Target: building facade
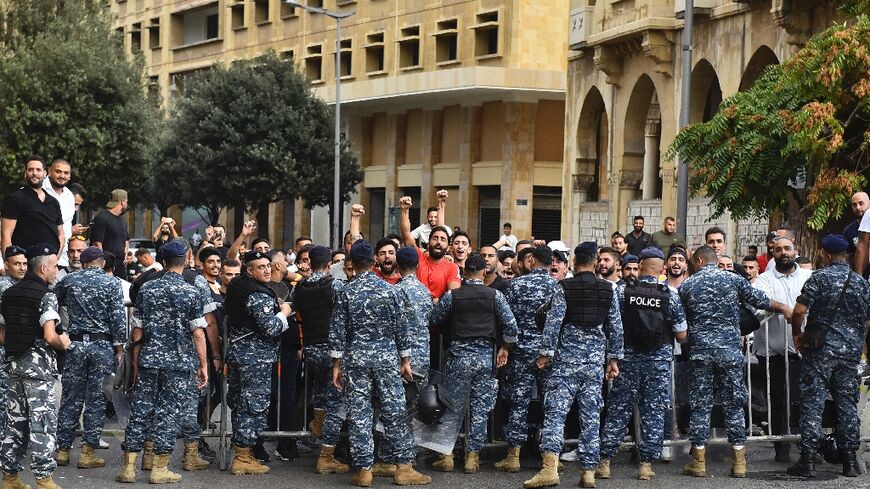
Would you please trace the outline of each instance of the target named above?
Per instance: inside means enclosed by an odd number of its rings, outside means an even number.
[[[661,158],[677,134],[680,109],[682,51],[681,39],[685,14],[685,0],[571,0],[567,101],[567,121],[563,180],[562,233],[571,242],[593,239],[605,244],[613,231],[628,232],[633,215],[644,215],[649,233],[661,228],[663,216],[676,216],[676,162]],[[812,35],[830,26],[836,13],[834,2],[825,0],[695,0],[690,115],[690,122],[708,121],[716,112],[722,99],[752,86],[766,66],[784,61],[794,55]],[[689,245],[701,244],[705,228],[716,224],[727,231],[732,254],[743,254],[748,244],[763,244],[767,222],[734,222],[726,215],[712,221],[707,199],[697,198],[690,201],[687,224]]]
[[[183,93],[184,81],[190,74],[219,62],[253,57],[270,49],[293,61],[311,82],[318,95],[331,104],[335,102],[335,51],[340,55],[342,129],[366,174],[353,201],[363,203],[368,210],[362,231],[373,240],[397,228],[398,200],[403,194],[413,196],[416,207],[411,220],[419,220],[440,187],[450,191],[446,222],[467,230],[475,244],[497,241],[501,222],[512,222],[516,234],[557,239],[563,220],[565,100],[569,3],[563,0],[303,0],[307,6],[355,13],[342,22],[342,35],[336,47],[335,22],[324,15],[313,14],[277,0],[115,0],[111,3],[128,52],[144,57],[153,88],[169,103]],[[329,222],[325,208],[307,212],[300,201],[273,204],[269,234],[273,242],[289,244],[295,235],[310,234],[319,242],[328,242]]]

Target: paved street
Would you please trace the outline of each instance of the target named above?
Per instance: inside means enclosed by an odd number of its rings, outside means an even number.
[[[865,475],[853,480],[836,476],[837,467],[826,464],[819,465],[819,479],[812,481],[791,481],[783,475],[786,465],[773,463],[773,450],[769,443],[750,446],[748,457],[750,474],[746,480],[728,478],[727,448],[723,446],[712,446],[712,453],[708,453],[708,479],[693,479],[678,474],[689,456],[682,454],[671,464],[658,464],[653,467],[658,477],[651,483],[634,480],[635,467],[631,464],[627,453],[620,454],[613,466],[614,478],[608,481],[598,481],[598,488],[624,488],[677,487],[681,485],[687,489],[727,488],[731,489],[748,488],[861,488],[870,487],[870,476]],[[265,476],[236,476],[214,469],[192,473],[181,471],[184,479],[174,487],[191,489],[223,487],[243,487],[247,489],[274,489],[278,487],[303,487],[307,489],[333,487],[349,487],[350,475],[333,475],[323,476],[313,473],[315,457],[312,453],[292,462],[271,461],[272,472]],[[485,467],[479,475],[466,475],[462,473],[442,474],[428,470],[428,465],[424,470],[433,476],[433,487],[458,489],[463,488],[522,488],[522,482],[534,475],[537,465],[533,460],[523,460],[524,470],[518,474],[499,473],[490,467],[504,450],[495,450],[484,454]],[[112,446],[109,450],[100,450],[99,455],[107,457],[108,466],[102,469],[80,470],[73,466],[79,451],[74,449],[71,466],[59,468],[56,474],[58,483],[66,489],[81,488],[94,489],[123,487],[113,480],[121,462],[120,439],[106,438]],[[577,467],[570,465],[562,475],[562,487],[576,487],[579,479]],[[180,443],[170,464],[174,470],[180,470],[180,456],[182,449]],[[372,487],[392,487],[391,479],[376,479]],[[138,484],[147,484],[147,477],[140,473]],[[24,477],[25,482],[33,484],[28,470]]]

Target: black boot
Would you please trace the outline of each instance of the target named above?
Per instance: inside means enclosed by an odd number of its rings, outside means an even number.
[[[787,469],[787,474],[794,476],[808,478],[816,478],[815,465],[815,454],[802,453],[799,461]]]
[[[857,458],[855,450],[842,450],[841,456],[843,461],[843,470],[842,474],[847,477],[856,477],[859,475]]]
[[[787,442],[774,442],[775,452],[775,461],[781,463],[791,463],[790,450],[790,444]]]

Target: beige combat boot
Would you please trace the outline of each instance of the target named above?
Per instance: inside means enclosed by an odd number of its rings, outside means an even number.
[[[115,479],[117,482],[128,483],[134,483],[136,480],[136,475],[135,466],[138,453],[136,452],[125,452],[123,456],[123,464],[120,472],[116,475]]]
[[[346,473],[351,469],[348,465],[340,462],[334,455],[335,447],[333,446],[322,445],[319,457],[318,458],[315,471],[319,474],[326,474],[333,473],[342,474]]]
[[[737,449],[732,448],[732,458],[731,456],[732,463],[730,472],[732,477],[737,478],[745,478],[747,469],[745,455],[745,448]]]
[[[37,489],[63,489],[54,482],[52,477],[50,475],[49,477],[38,479],[36,480],[37,484]]]
[[[579,486],[585,488],[596,488],[595,470],[585,469],[581,471],[581,476]]]
[[[351,484],[357,487],[370,487],[372,483],[372,473],[371,469],[361,469],[355,473],[351,480]]]
[[[647,462],[641,462],[638,467],[638,479],[643,481],[647,480],[651,480],[655,475],[652,469],[651,463]]]
[[[56,462],[58,466],[66,466],[69,464],[70,456],[70,448],[62,449],[56,449],[55,458]]]
[[[372,468],[371,472],[374,477],[394,477],[397,467],[395,464],[391,464],[382,462],[376,462]]]
[[[234,456],[231,467],[231,473],[234,475],[246,474],[261,475],[269,472],[269,467],[264,465],[254,458],[252,454],[252,447],[241,447],[235,444],[234,449]]]
[[[441,472],[454,472],[454,458],[452,453],[448,454],[444,454],[440,455],[438,460],[432,464],[432,469]]]
[[[605,458],[601,458],[599,463],[594,472],[594,476],[599,479],[611,479],[611,469],[610,465],[612,460]]]
[[[524,488],[528,489],[555,486],[559,485],[560,480],[557,468],[558,464],[558,453],[546,452],[543,455],[543,467],[533,478],[524,482]]]
[[[164,454],[155,454],[154,457],[153,465],[149,479],[149,483],[154,484],[174,483],[179,481],[183,478],[181,475],[173,472],[168,469],[169,453]]]
[[[3,480],[3,484],[2,489],[31,489],[31,486],[26,484],[22,482],[18,474],[19,473],[9,474],[4,473]]]
[[[509,447],[505,458],[495,464],[496,470],[501,471],[515,473],[521,471],[520,458],[520,447]]]
[[[464,465],[464,472],[467,474],[477,474],[480,468],[479,452],[467,452]]]
[[[398,464],[396,472],[393,481],[395,485],[424,485],[431,484],[432,480],[430,476],[422,474],[415,470],[411,464]]]
[[[202,470],[208,468],[209,463],[201,458],[199,455],[199,441],[194,441],[192,442],[186,442],[183,459],[183,470],[190,471]]]
[[[105,460],[96,456],[94,447],[88,444],[82,444],[81,450],[77,465],[78,468],[99,468],[105,466]],[[67,453],[67,462],[68,460],[68,451]]]
[[[154,457],[154,441],[145,441],[143,448],[143,454],[141,464],[141,470],[146,471],[152,470],[153,463]]]
[[[683,471],[684,474],[696,477],[706,477],[705,448],[698,448],[692,447],[690,451],[690,455],[692,459],[690,463],[684,466]]]
[[[315,408],[313,412],[313,419],[309,422],[308,427],[309,431],[314,437],[318,439],[322,437],[322,432],[326,411],[323,409]]]

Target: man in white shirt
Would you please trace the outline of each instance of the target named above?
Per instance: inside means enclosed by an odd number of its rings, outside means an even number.
[[[506,250],[508,249],[514,251],[518,242],[518,238],[512,234],[512,227],[511,223],[507,222],[503,224],[503,232],[504,234],[500,237],[499,241],[494,244],[495,247],[500,250]]]
[[[426,223],[422,224],[411,231],[411,233],[417,243],[428,244],[430,235],[433,228],[438,226],[442,226],[447,230],[448,238],[452,235],[450,227],[444,225],[444,209],[437,207],[429,207],[427,210]]]
[[[68,238],[75,234],[80,234],[87,228],[78,225],[74,228],[72,223],[76,208],[75,198],[73,194],[67,187],[71,177],[71,166],[66,160],[60,159],[55,159],[51,164],[48,170],[48,177],[43,182],[43,188],[49,196],[50,195],[59,201],[63,224],[64,236]],[[65,269],[69,264],[66,246],[64,242],[64,247],[58,258],[58,267]]]
[[[800,361],[793,343],[790,326],[791,307],[793,308],[806,280],[812,275],[811,271],[799,267],[795,262],[797,253],[793,241],[793,233],[785,233],[789,236],[777,236],[774,241],[773,252],[773,263],[757,279],[753,286],[767,293],[770,299],[790,307],[787,314],[775,314],[769,319],[766,331],[764,325],[754,333],[754,341],[752,350],[758,359],[760,369],[770,368],[770,396],[768,407],[772,414],[771,435],[786,435],[789,420],[787,416],[788,400],[794,406],[800,397],[800,393],[797,380],[800,373]],[[790,445],[786,442],[775,442],[775,461],[786,463],[790,461]],[[789,393],[787,397],[786,364],[785,358],[788,358]],[[765,383],[767,375],[761,375]]]

